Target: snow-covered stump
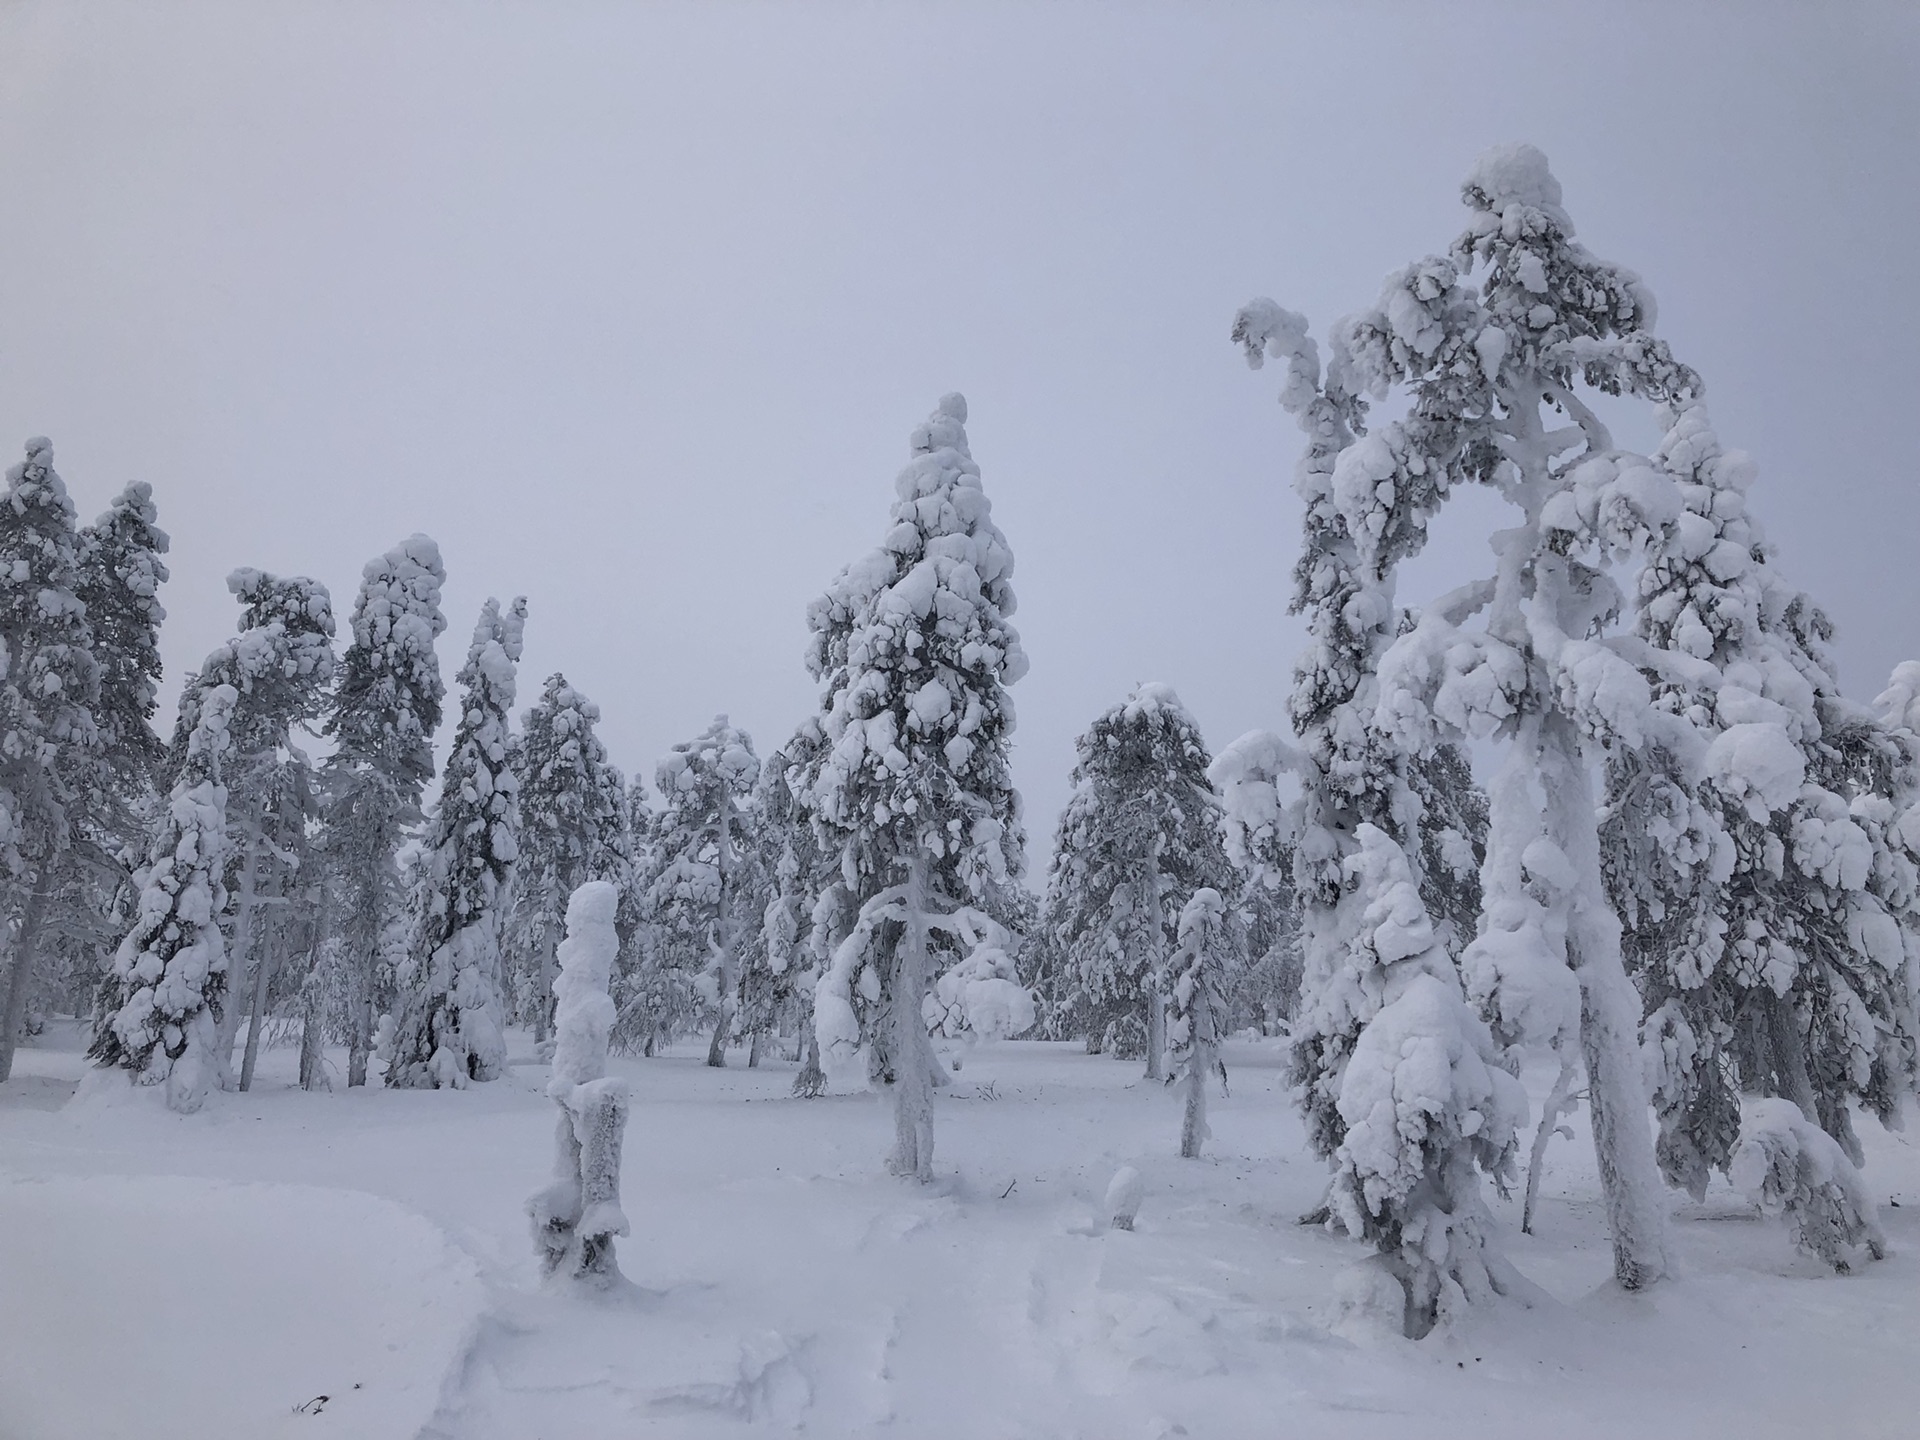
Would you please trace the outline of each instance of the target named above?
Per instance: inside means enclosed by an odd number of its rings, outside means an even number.
[[[1797,1247],[1829,1264],[1838,1274],[1848,1274],[1861,1248],[1872,1261],[1886,1257],[1886,1241],[1876,1222],[1876,1208],[1856,1167],[1837,1140],[1812,1121],[1790,1100],[1775,1098],[1755,1103],[1746,1120],[1743,1137],[1730,1165],[1733,1184],[1769,1214],[1784,1214]]]
[[[589,882],[574,891],[566,911],[567,938],[558,948],[559,973],[554,983],[556,1044],[549,1094],[558,1106],[554,1182],[532,1197],[527,1206],[544,1273],[604,1288],[619,1280],[614,1237],[631,1233],[618,1196],[622,1143],[630,1103],[627,1082],[605,1075],[608,1039],[617,1013],[608,989],[618,945],[615,923],[619,892],[610,882]]]

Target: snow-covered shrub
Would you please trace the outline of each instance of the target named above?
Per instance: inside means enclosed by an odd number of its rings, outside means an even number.
[[[605,1287],[619,1277],[614,1238],[631,1232],[619,1194],[621,1154],[629,1100],[627,1082],[606,1076],[608,1041],[616,1013],[609,989],[619,942],[614,928],[619,891],[611,882],[593,881],[576,888],[567,906],[567,936],[557,949],[559,972],[555,979],[555,1049],[549,1093],[561,1110],[556,1130],[555,1180],[527,1203],[544,1271]]]
[[[1808,1120],[1791,1100],[1776,1098],[1756,1102],[1749,1110],[1730,1169],[1733,1184],[1769,1214],[1785,1214],[1796,1245],[1842,1274],[1848,1273],[1859,1249],[1875,1260],[1884,1258],[1887,1246],[1876,1220],[1876,1208],[1854,1163],[1832,1136]]]

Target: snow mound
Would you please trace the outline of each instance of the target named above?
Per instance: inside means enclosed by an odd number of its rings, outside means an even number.
[[[0,1182],[0,1433],[12,1440],[84,1440],[137,1435],[146,1440],[263,1440],[284,1434],[353,1436],[355,1440],[414,1437],[433,1414],[445,1379],[481,1313],[483,1290],[475,1265],[427,1220],[370,1194],[302,1186],[147,1176]]]

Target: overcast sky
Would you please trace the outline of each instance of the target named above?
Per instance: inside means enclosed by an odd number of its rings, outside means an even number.
[[[1141,679],[1173,684],[1217,747],[1250,727],[1278,725],[1302,629],[1285,611],[1297,545],[1296,431],[1275,402],[1278,372],[1250,373],[1226,336],[1237,305],[1265,293],[1326,325],[1373,299],[1386,272],[1447,245],[1463,224],[1457,186],[1486,145],[1528,139],[1548,152],[1583,241],[1651,283],[1664,336],[1704,375],[1721,435],[1760,463],[1755,503],[1788,572],[1837,618],[1847,688],[1869,699],[1895,660],[1920,653],[1920,479],[1914,467],[1915,341],[1920,335],[1920,7],[1710,5],[501,5],[368,3],[94,6],[0,4],[0,440],[46,432],[85,519],[131,478],[150,480],[173,543],[166,696],[235,623],[223,576],[240,564],[323,579],[344,625],[364,561],[416,529],[439,539],[449,571],[442,666],[450,681],[486,594],[530,596],[522,704],[558,669],[600,703],[614,759],[636,772],[725,710],[769,751],[817,701],[802,664],[805,606],[840,566],[879,541],[910,430],[948,389],[966,393],[973,451],[1012,548],[1031,673],[1018,688],[1017,774],[1040,849],[1064,800],[1074,734]],[[1493,504],[1468,500],[1443,519],[1400,593],[1410,603],[1484,564]]]

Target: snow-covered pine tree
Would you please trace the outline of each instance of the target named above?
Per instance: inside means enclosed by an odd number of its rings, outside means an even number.
[[[217,918],[225,906],[224,876],[228,850],[222,765],[230,750],[230,725],[239,696],[232,686],[220,684],[200,695],[170,800],[155,831],[147,866],[139,878],[141,890],[136,923],[118,950],[103,990],[112,1000],[103,1006],[88,1054],[102,1065],[124,1067],[142,1084],[167,1083],[168,1106],[185,1114],[198,1110],[219,1076],[217,1023],[228,998],[227,956]]]
[[[159,527],[150,484],[132,481],[93,524],[79,531],[81,579],[76,591],[85,608],[100,674],[99,700],[94,709],[103,752],[127,801],[137,804],[152,790],[167,750],[152,725],[162,667],[158,646],[159,628],[166,616],[158,594],[170,573],[161,557],[171,548],[168,534]]]
[[[667,951],[676,969],[699,970],[712,992],[715,1020],[706,1063],[721,1068],[738,1013],[741,952],[749,931],[759,931],[765,902],[756,905],[757,821],[753,798],[761,767],[748,734],[730,725],[723,714],[698,736],[677,745],[658,765],[654,781],[664,802],[654,824],[652,870],[647,900],[657,946]]]
[[[70,868],[76,842],[83,838],[82,819],[103,788],[102,748],[93,713],[100,683],[91,630],[77,591],[84,581],[73,503],[55,469],[50,442],[38,437],[28,441],[26,459],[9,470],[0,499],[0,644],[7,662],[0,683],[0,922],[12,924],[6,987],[0,998],[0,1083],[9,1077],[48,918],[73,877]]]
[[[328,878],[327,934],[341,971],[336,988],[344,1003],[349,1086],[365,1085],[372,1039],[383,936],[404,905],[396,856],[408,830],[421,822],[420,798],[433,773],[432,737],[439,724],[445,690],[434,645],[447,624],[439,606],[445,573],[436,543],[417,533],[366,565],[351,621],[352,634],[325,725],[336,749],[322,767],[322,849]]]
[[[1355,989],[1379,998],[1377,1008],[1361,1030],[1341,1078],[1339,1103],[1346,1134],[1336,1155],[1331,1204],[1350,1234],[1373,1243],[1405,1293],[1404,1333],[1420,1339],[1459,1302],[1508,1289],[1507,1268],[1488,1250],[1481,1173],[1503,1185],[1509,1177],[1528,1103],[1518,1081],[1503,1069],[1494,1039],[1463,997],[1458,975],[1429,918],[1403,851],[1383,831],[1364,823],[1356,832],[1357,850],[1345,862],[1365,903],[1346,972]]]
[[[612,880],[622,873],[629,860],[625,781],[595,732],[600,708],[557,673],[547,680],[539,700],[524,714],[517,761],[521,823],[517,885],[527,952],[516,957],[516,992],[525,991],[537,1041],[547,1039],[552,1004],[555,954],[567,898],[589,880]]]
[[[461,710],[415,883],[414,918],[406,960],[396,980],[396,1009],[388,1039],[386,1085],[410,1088],[455,1088],[498,1078],[505,1065],[502,1005],[498,991],[500,968],[500,910],[518,857],[518,780],[508,765],[509,723],[528,607],[523,596],[503,611],[495,598],[485,603],[459,676]]]
[[[1234,894],[1240,879],[1226,853],[1219,800],[1206,774],[1210,758],[1195,722],[1169,687],[1149,682],[1095,720],[1077,742],[1072,796],[1059,821],[1042,922],[1085,998],[1088,1048],[1146,1060],[1146,1078],[1162,1078],[1167,967],[1182,909],[1201,888]]]
[[[1185,1100],[1180,1152],[1183,1158],[1198,1158],[1209,1132],[1206,1116],[1206,1088],[1216,1074],[1225,1085],[1225,1068],[1219,1052],[1226,1033],[1228,922],[1227,905],[1217,890],[1204,886],[1191,896],[1180,914],[1169,994],[1168,1037],[1170,1067],[1167,1081],[1181,1085]]]
[[[1914,904],[1914,846],[1900,826],[1891,794],[1904,751],[1897,722],[1890,728],[1842,698],[1826,644],[1831,631],[1823,615],[1781,581],[1746,501],[1751,462],[1723,449],[1698,401],[1671,409],[1656,463],[1678,488],[1682,513],[1650,546],[1640,578],[1635,632],[1648,646],[1641,661],[1658,713],[1679,723],[1678,740],[1613,757],[1608,776],[1607,875],[1626,922],[1626,953],[1645,994],[1647,1041],[1655,1057],[1660,1160],[1670,1180],[1700,1195],[1712,1169],[1729,1170],[1740,1133],[1740,1089],[1789,1099],[1860,1161],[1848,1103],[1856,1099],[1890,1121],[1913,1084],[1916,1030],[1908,943],[1898,920]]]
[[[549,1094],[561,1111],[556,1130],[555,1180],[527,1203],[544,1272],[603,1288],[619,1281],[614,1238],[631,1232],[620,1202],[620,1166],[629,1095],[627,1081],[606,1076],[608,1042],[616,1014],[609,988],[619,941],[616,932],[619,887],[608,881],[589,881],[572,891],[566,910],[567,937],[558,947],[559,973],[554,984],[556,1040]]]
[[[242,605],[238,634],[212,652],[183,693],[169,765],[180,766],[206,696],[222,684],[238,695],[229,727],[230,746],[224,769],[232,872],[227,886],[235,897],[228,944],[230,999],[220,1020],[215,1058],[222,1087],[230,1085],[231,1051],[243,1016],[250,1022],[238,1088],[249,1089],[275,980],[285,961],[296,959],[313,939],[304,908],[291,903],[304,880],[310,825],[318,813],[314,768],[295,738],[298,730],[318,718],[334,669],[334,622],[327,588],[306,577],[280,577],[246,567],[228,576],[228,587]]]
[[[870,1071],[892,1089],[895,1115],[894,1174],[931,1178],[935,1065],[922,1006],[941,965],[956,954],[963,910],[1005,910],[999,890],[1018,882],[1025,846],[1006,752],[1014,716],[1006,689],[1025,673],[1027,661],[1013,626],[1012,553],[996,526],[967,444],[965,400],[953,393],[910,436],[911,459],[896,482],[890,528],[880,548],[844,570],[810,613],[809,670],[822,684],[827,754],[811,797],[824,849],[837,855],[853,922],[815,991],[815,1025],[829,1066],[866,1050]]]
[[[1678,504],[1647,461],[1623,455],[1581,391],[1664,403],[1692,398],[1698,381],[1651,332],[1652,301],[1636,277],[1579,247],[1544,156],[1530,146],[1508,146],[1484,155],[1462,190],[1472,220],[1448,254],[1419,261],[1389,279],[1377,308],[1342,323],[1326,388],[1319,389],[1300,320],[1263,301],[1243,311],[1235,333],[1254,355],[1264,348],[1293,362],[1286,400],[1307,418],[1326,461],[1310,491],[1309,549],[1301,575],[1325,632],[1296,716],[1322,732],[1319,676],[1333,676],[1344,714],[1335,744],[1309,736],[1316,791],[1333,775],[1333,793],[1358,797],[1402,773],[1390,756],[1366,758],[1363,732],[1378,734],[1389,751],[1464,734],[1508,739],[1507,770],[1492,794],[1485,888],[1486,932],[1540,923],[1546,943],[1525,947],[1526,973],[1473,981],[1490,1014],[1544,1008],[1559,1025],[1568,988],[1549,976],[1561,954],[1578,987],[1580,1041],[1619,1282],[1633,1289],[1665,1273],[1664,1221],[1636,1045],[1638,1001],[1622,969],[1619,924],[1602,885],[1592,769],[1605,750],[1648,744],[1649,692],[1639,671],[1599,633],[1621,607],[1606,561],[1629,556],[1675,516]],[[1429,515],[1461,481],[1489,484],[1521,510],[1521,523],[1496,535],[1497,575],[1428,607],[1388,653],[1372,638],[1393,612],[1385,585],[1397,560],[1418,547]],[[1387,396],[1398,386],[1410,401],[1408,417],[1341,445],[1365,416],[1354,395]],[[1304,880],[1342,848],[1338,830],[1317,822]],[[1374,724],[1344,697],[1360,697],[1378,669]],[[1483,630],[1462,628],[1484,611]],[[1330,614],[1321,597],[1344,599]]]

